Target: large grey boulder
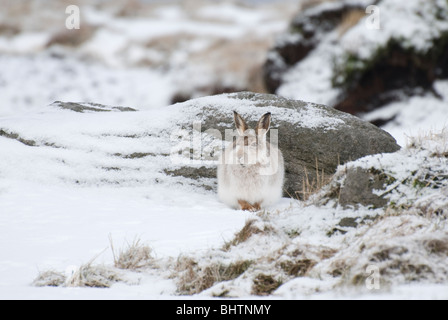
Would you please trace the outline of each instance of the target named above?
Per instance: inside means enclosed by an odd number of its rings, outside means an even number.
[[[232,111],[235,110],[248,120],[249,125],[253,127],[262,114],[268,111],[272,113],[271,131],[278,130],[278,145],[284,156],[286,169],[285,195],[300,198],[304,181],[312,184],[318,174],[320,180],[325,180],[325,176],[331,176],[339,165],[371,154],[395,152],[400,148],[393,137],[386,132],[373,125],[358,118],[326,106],[302,101],[292,100],[269,94],[260,94],[248,92],[229,94],[187,101],[181,105],[183,109],[194,110],[196,118],[201,120],[202,130],[216,129],[225,137],[224,130],[234,128]],[[191,176],[192,170],[190,166],[186,166],[177,169],[176,174],[181,175]],[[207,177],[211,176],[211,171],[205,170],[205,167],[199,167],[196,172],[199,176],[203,174]]]
[[[234,110],[243,116],[251,127],[267,110],[273,114],[269,139],[276,144],[276,139],[284,156],[286,169],[285,196],[299,196],[304,180],[313,181],[318,170],[320,175],[331,176],[338,165],[371,154],[393,152],[399,149],[394,139],[386,132],[353,116],[323,105],[286,99],[275,95],[241,92],[199,98],[157,109],[140,111],[131,108],[111,107],[88,103],[56,102],[46,111],[16,119],[0,119],[0,136],[16,140],[32,151],[19,150],[29,155],[33,151],[39,160],[28,163],[22,167],[16,165],[17,173],[31,179],[78,184],[82,185],[105,184],[131,186],[169,183],[200,186],[208,190],[216,189],[216,161],[222,148],[226,145],[225,139],[231,140],[234,127],[233,118]]]

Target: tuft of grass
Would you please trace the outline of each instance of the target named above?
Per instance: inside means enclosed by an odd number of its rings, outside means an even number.
[[[427,141],[440,141],[442,145],[446,146],[448,141],[448,128],[446,125],[441,131],[437,131],[431,130],[421,132],[417,135],[411,136],[407,136],[406,147],[408,149],[422,149]],[[442,151],[437,153],[433,156],[443,156],[445,151],[447,151],[446,148]]]
[[[81,29],[74,29],[70,30],[66,29],[62,29],[62,30],[53,34],[45,46],[49,47],[56,45],[61,45],[71,47],[77,47],[81,45],[92,37],[96,31],[96,27],[89,24],[83,20]]]
[[[90,262],[79,267],[79,269],[75,271],[71,277],[65,282],[65,286],[70,287],[87,287],[104,288],[108,288],[114,283],[124,281],[124,280],[114,269],[104,266],[100,265],[96,266]]]
[[[280,263],[280,267],[288,276],[299,277],[305,276],[317,263],[316,261],[309,259],[299,259],[301,260],[291,261],[292,260],[285,261]]]
[[[179,294],[190,295],[199,293],[211,287],[216,283],[235,279],[245,272],[253,263],[251,260],[241,260],[227,265],[220,263],[211,263],[201,267],[194,259],[187,257],[180,257],[175,268],[177,272],[176,278],[178,278],[177,285]]]
[[[151,249],[147,246],[141,244],[139,240],[135,240],[124,249],[117,253],[115,252],[111,238],[110,239],[114,262],[114,266],[94,265],[93,261],[98,257],[96,256],[87,263],[80,266],[71,276],[67,277],[62,273],[51,271],[46,271],[39,273],[38,277],[34,280],[32,284],[39,287],[46,286],[84,287],[108,288],[113,284],[117,282],[122,282],[129,283],[129,281],[122,276],[119,269],[135,271],[140,271],[145,268],[155,266],[154,259],[151,254]]]
[[[237,246],[238,244],[243,243],[249,239],[249,238],[255,234],[260,234],[264,232],[264,230],[262,230],[255,225],[257,221],[258,220],[252,219],[248,220],[247,220],[244,226],[240,231],[236,233],[234,237],[230,242],[226,242],[223,247],[224,252],[225,251],[229,251],[232,246]]]
[[[40,272],[37,278],[33,281],[32,285],[35,286],[39,287],[43,287],[47,286],[56,287],[64,285],[64,284],[66,280],[66,276],[62,273],[54,271],[49,270],[49,271]]]
[[[358,9],[353,9],[345,14],[343,17],[341,22],[338,28],[339,36],[342,37],[345,33],[356,25],[358,24],[358,23],[362,18],[366,16],[366,14],[364,10]]]
[[[304,167],[305,176],[302,182],[302,191],[295,191],[298,198],[304,201],[308,201],[311,197],[313,195],[320,191],[323,187],[329,184],[332,179],[332,176],[325,173],[323,169],[320,171],[317,159],[316,160],[315,173],[315,177],[311,178],[306,168]]]
[[[135,239],[132,243],[128,243],[126,248],[116,253],[114,249],[112,240],[110,237],[110,243],[113,254],[114,264],[115,267],[121,269],[132,270],[134,271],[155,266],[155,260],[152,255],[152,250],[149,246],[141,244],[139,239]]]
[[[444,255],[448,256],[448,236],[447,238],[441,239],[433,239],[425,241],[424,244],[425,248],[427,249],[429,253],[433,254],[437,254]]]
[[[280,279],[277,279],[273,276],[260,273],[254,278],[252,288],[252,294],[260,296],[264,296],[269,295],[279,287],[284,282]]]

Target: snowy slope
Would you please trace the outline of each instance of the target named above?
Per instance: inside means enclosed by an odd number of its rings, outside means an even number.
[[[249,213],[230,209],[218,201],[215,193],[188,185],[180,185],[175,178],[163,184],[154,184],[166,159],[128,159],[115,155],[166,150],[170,147],[161,141],[156,144],[145,135],[165,127],[166,123],[182,117],[166,108],[173,94],[183,88],[191,91],[211,83],[246,85],[246,61],[263,62],[264,54],[249,54],[235,66],[224,62],[224,56],[239,56],[232,48],[248,48],[247,35],[255,35],[266,49],[273,34],[284,29],[295,5],[279,10],[268,7],[257,10],[224,3],[200,7],[193,14],[178,4],[163,5],[150,13],[152,20],[116,17],[108,10],[85,9],[86,23],[99,27],[99,31],[77,48],[45,47],[53,29],[30,32],[30,26],[43,25],[33,14],[27,19],[12,19],[29,26],[14,37],[0,35],[0,129],[7,127],[10,131],[0,135],[0,299],[120,299],[179,298],[176,279],[159,270],[125,274],[131,283],[116,283],[109,289],[54,287],[36,287],[31,285],[41,271],[52,270],[70,275],[82,265],[92,260],[94,264],[110,266],[114,263],[109,237],[118,249],[137,238],[151,247],[159,264],[168,267],[180,256],[194,257],[203,263],[229,261],[273,254],[286,263],[296,247],[311,248],[309,258],[317,259],[319,248],[337,249],[351,243],[357,234],[349,231],[346,236],[337,233],[329,240],[327,234],[344,218],[371,216],[371,211],[307,205],[285,198],[269,210],[269,215]],[[406,298],[448,299],[446,285],[428,282],[396,285],[379,291],[334,288],[335,279],[300,277],[286,282],[273,293],[274,298],[298,299],[341,298]],[[443,98],[419,97],[385,107],[374,118],[399,114],[386,128],[402,145],[406,144],[404,134],[442,127],[447,121],[448,86],[441,80],[436,85]],[[325,44],[321,47],[323,58],[311,55],[290,77],[300,81],[299,89],[283,87],[281,94],[315,102],[327,103],[338,93],[330,89],[328,68],[321,61],[328,62]],[[80,114],[47,106],[55,100],[96,102],[109,105],[121,105],[142,111]],[[228,289],[228,295],[252,298],[250,278],[243,276],[224,284],[219,283],[193,298],[209,298]],[[225,254],[220,251],[250,219],[255,219],[258,226],[269,226],[272,234],[256,236]],[[185,37],[184,30],[189,36],[167,48],[148,45],[151,41]],[[219,54],[211,54],[213,48],[235,41],[236,45],[227,47]],[[388,227],[384,225],[368,234],[377,240]],[[410,224],[414,227],[428,222],[416,219]],[[272,268],[272,261],[260,267]],[[265,52],[256,47],[250,52]],[[405,107],[409,112],[398,112]],[[19,131],[20,139],[13,135]]]
[[[333,85],[342,77],[337,68],[361,68],[368,61],[392,39],[399,41],[404,48],[420,53],[427,53],[432,46],[435,39],[448,30],[446,1],[440,0],[433,1],[415,0],[405,2],[397,0],[386,0],[375,2],[380,10],[379,20],[381,28],[368,28],[367,23],[371,22],[369,14],[362,15],[362,9],[360,18],[345,30],[340,26],[326,33],[318,34],[319,41],[316,47],[304,58],[294,65],[283,75],[282,82],[276,93],[282,96],[293,99],[301,99],[331,106],[335,105],[338,100],[338,96],[343,91],[340,87]],[[393,119],[383,128],[394,136],[402,147],[406,145],[406,136],[415,135],[432,130],[442,130],[448,123],[448,91],[447,80],[443,79],[434,82],[434,91],[409,97],[405,92],[396,91],[398,101],[389,103],[374,111],[359,116],[368,121]],[[348,4],[353,3],[362,8],[366,8],[375,1],[347,0],[334,2],[329,1],[310,9],[309,15],[318,12],[340,7],[344,3]],[[299,33],[290,32],[279,36],[277,41],[280,46],[289,42],[300,42],[303,36]],[[351,65],[347,58],[350,54],[356,57],[358,65]],[[276,60],[276,53],[271,53],[272,59]],[[314,25],[310,25],[306,28],[314,29]]]
[[[180,257],[196,259],[198,268],[250,260],[248,271],[234,280],[215,284],[195,297],[209,297],[223,294],[232,297],[254,297],[252,279],[260,273],[273,273],[275,277],[282,277],[283,285],[271,293],[277,298],[345,298],[349,297],[428,298],[446,298],[446,287],[433,281],[416,282],[411,285],[397,279],[396,285],[376,293],[358,288],[342,288],[338,277],[330,276],[335,270],[333,263],[339,259],[350,260],[355,251],[350,245],[364,239],[375,251],[375,242],[394,243],[395,239],[392,230],[405,226],[403,231],[417,229],[420,233],[402,238],[409,242],[443,239],[445,227],[434,233],[433,222],[408,214],[395,220],[393,229],[388,222],[375,224],[371,232],[366,225],[357,230],[339,226],[343,218],[368,220],[372,216],[388,214],[382,209],[344,209],[333,205],[319,206],[285,198],[266,212],[257,214],[233,210],[218,201],[215,193],[192,186],[179,184],[179,178],[163,179],[159,172],[169,158],[149,156],[130,160],[119,156],[136,152],[169,151],[168,137],[158,139],[156,133],[185,118],[182,108],[189,104],[179,104],[149,111],[76,113],[53,104],[36,112],[0,118],[0,127],[3,131],[0,137],[0,226],[1,260],[0,297],[4,299],[61,299],[114,299],[179,298],[179,283],[183,273],[176,270],[174,261]],[[128,281],[114,284],[108,289],[56,287],[36,287],[31,284],[41,272],[52,270],[70,275],[81,266],[91,261],[96,265],[113,265],[113,255],[109,237],[118,248],[137,238],[151,247],[161,268],[138,272],[121,271]],[[398,155],[372,156],[355,164],[367,162],[366,167],[379,165],[392,171],[403,161],[413,165],[406,157],[413,154],[411,149]],[[283,268],[297,259],[298,251],[302,261],[316,261],[316,269],[306,277],[288,278]],[[231,245],[229,250],[221,250],[250,219],[259,231],[247,241]],[[433,149],[443,154],[448,140],[443,138],[423,145],[429,150],[415,158],[416,168]],[[216,101],[219,97],[203,98],[197,101]],[[409,201],[414,202],[415,194],[408,193]],[[390,233],[390,240],[382,239],[384,233]],[[228,108],[243,108],[235,103]]]
[[[163,188],[73,188],[24,182],[3,182],[1,188],[1,236],[2,249],[0,254],[1,267],[0,298],[5,299],[54,298],[58,299],[62,297],[71,298],[153,298],[164,292],[172,293],[172,285],[166,280],[157,278],[155,287],[151,282],[143,287],[136,286],[131,288],[106,290],[83,290],[36,288],[30,285],[40,271],[48,270],[71,271],[73,266],[80,266],[99,254],[95,262],[110,262],[112,253],[109,247],[109,234],[116,245],[121,247],[126,241],[131,241],[136,237],[153,246],[159,258],[167,255],[176,256],[183,252],[204,250],[221,243],[222,239],[230,237],[244,223],[246,215],[242,213],[236,214],[217,201],[214,196]],[[158,286],[158,281],[165,284]]]
[[[105,104],[114,105],[125,105],[131,107],[144,109],[160,107],[168,105],[173,92],[172,77],[157,70],[134,68],[111,68],[101,64],[90,62],[84,62],[76,58],[68,57],[56,58],[45,52],[33,55],[0,55],[0,63],[2,70],[0,77],[0,87],[1,91],[0,98],[0,116],[12,115],[40,109],[44,106],[57,100],[70,101],[101,101]]]
[[[7,123],[16,130],[30,133],[37,142],[33,147],[10,137],[0,137],[1,151],[0,180],[1,272],[2,270],[0,297],[5,298],[36,298],[35,291],[30,285],[39,270],[53,269],[62,270],[81,264],[100,254],[97,261],[108,260],[112,252],[109,248],[109,234],[117,245],[139,238],[157,248],[156,253],[161,256],[171,255],[175,256],[185,251],[206,249],[221,242],[223,238],[229,237],[245,220],[246,214],[236,214],[217,201],[215,195],[191,187],[155,186],[153,181],[157,176],[159,163],[155,159],[130,160],[112,156],[108,152],[131,152],[163,147],[159,144],[145,144],[145,138],[134,140],[122,136],[148,132],[144,116],[135,112],[123,113],[78,114],[70,111],[55,110],[53,105],[49,111],[5,118],[1,118],[2,128]],[[166,289],[162,287],[145,293],[143,299]],[[116,297],[127,298],[119,289]],[[124,169],[116,173],[113,168],[119,166]],[[77,292],[69,293],[67,297],[77,297]],[[60,293],[55,292],[48,297],[58,297]],[[159,124],[163,125],[162,117],[158,117]],[[42,141],[47,141],[45,145],[38,145]],[[157,126],[153,125],[152,130],[157,130]]]
[[[38,291],[30,285],[41,269],[72,270],[71,266],[83,264],[99,254],[95,262],[110,262],[112,253],[109,247],[109,235],[117,246],[137,238],[153,246],[158,257],[173,256],[192,251],[199,252],[220,244],[223,240],[231,237],[244,223],[249,214],[232,210],[218,201],[214,193],[179,184],[176,180],[158,185],[156,179],[161,177],[160,169],[169,158],[165,157],[144,157],[140,159],[128,159],[118,156],[141,152],[151,153],[153,148],[170,153],[169,134],[159,141],[150,136],[168,128],[167,123],[176,123],[176,117],[183,120],[184,116],[177,106],[146,112],[79,113],[59,109],[55,104],[36,112],[0,118],[3,133],[0,139],[1,150],[0,173],[0,235],[2,246],[0,261],[2,274],[0,296],[4,298],[44,298],[48,289],[44,288]],[[166,291],[172,295],[170,281],[156,278],[164,285],[153,287],[152,282],[146,288],[145,283],[135,291],[117,289],[115,293],[93,290],[79,297],[119,298],[148,298]],[[75,290],[62,290],[67,298],[76,298],[80,292]],[[60,297],[61,292],[53,292],[46,297]],[[19,132],[20,139],[13,135]]]
[[[69,30],[65,28],[66,7],[72,3],[68,1],[49,1],[48,6],[33,5],[36,2],[18,3],[7,3],[0,14],[0,116],[39,108],[56,100],[67,101],[90,101],[111,105],[123,105],[139,109],[163,107],[169,104],[175,94],[179,93],[188,97],[206,95],[229,87],[247,90],[250,85],[250,73],[264,62],[266,52],[273,40],[273,35],[284,30],[297,5],[289,1],[280,4],[270,3],[239,4],[225,1],[214,2],[194,0],[187,3],[181,1],[157,2],[136,1],[126,2],[78,1],[81,19],[80,30]]]

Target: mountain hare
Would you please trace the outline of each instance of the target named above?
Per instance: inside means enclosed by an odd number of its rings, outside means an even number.
[[[262,116],[258,122],[255,130],[249,129],[246,123],[238,113],[234,111],[234,120],[238,134],[235,141],[226,148],[222,153],[219,160],[217,172],[218,184],[218,197],[224,203],[234,208],[244,210],[257,211],[264,207],[274,203],[280,199],[282,195],[282,191],[284,175],[284,163],[283,156],[280,150],[275,146],[266,141],[266,135],[270,127],[271,113],[267,113]]]

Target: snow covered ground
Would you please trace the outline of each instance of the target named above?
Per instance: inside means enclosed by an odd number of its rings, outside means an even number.
[[[149,149],[155,146],[129,142],[125,137],[110,137],[101,133],[132,134],[144,129],[145,110],[163,109],[182,85],[198,88],[218,74],[220,84],[233,83],[238,73],[221,74],[228,65],[218,65],[217,69],[199,66],[208,49],[223,41],[240,40],[250,33],[264,40],[287,26],[283,8],[277,11],[261,6],[259,10],[229,4],[206,5],[197,12],[199,24],[176,3],[156,9],[152,22],[137,20],[129,24],[126,18],[111,20],[111,15],[89,9],[86,19],[90,23],[102,26],[102,31],[72,51],[60,47],[44,48],[50,34],[26,32],[16,37],[0,36],[0,130],[5,126],[17,128],[33,137],[43,127],[42,141],[57,140],[73,147],[69,150],[52,145],[30,146],[11,137],[0,136],[0,299],[140,299],[179,298],[175,281],[156,271],[129,274],[133,284],[118,283],[109,288],[36,287],[31,284],[41,271],[52,270],[70,275],[80,266],[94,259],[94,264],[112,265],[114,261],[109,238],[118,249],[137,238],[152,248],[156,258],[162,261],[182,255],[205,256],[228,241],[251,219],[260,219],[255,214],[230,209],[218,201],[215,193],[188,186],[149,183],[158,177],[153,170],[158,164],[142,160],[132,163],[121,173],[112,169],[118,160],[121,167],[125,161],[105,156],[111,150]],[[355,210],[303,205],[295,200],[285,198],[269,211],[280,220],[274,227],[283,228],[291,219],[304,225],[300,236],[290,240],[281,237],[256,238],[253,244],[273,251],[284,244],[293,245],[303,240],[310,245],[328,245],[327,229],[343,217],[360,216]],[[272,297],[291,299],[363,298],[367,299],[404,298],[448,299],[448,287],[442,284],[419,283],[393,286],[384,291],[328,290],[334,284],[330,278],[322,281],[306,277],[284,283]],[[405,144],[404,134],[441,128],[447,121],[448,84],[441,81],[437,85],[444,100],[422,97],[381,109],[386,117],[409,103],[409,113],[403,113],[386,127],[401,144]],[[137,113],[86,114],[82,116],[66,111],[53,111],[48,105],[56,100],[95,102],[110,105],[121,105],[141,110]],[[196,36],[169,55],[163,48],[154,50],[144,45],[156,37],[178,35]],[[229,290],[243,298],[251,295],[246,281],[230,283]],[[253,253],[243,247],[240,252],[229,253],[228,260]],[[197,297],[209,297],[220,287],[214,287]],[[335,247],[351,239],[335,236]],[[209,65],[215,66],[221,55],[212,56]],[[193,67],[184,64],[191,59],[196,62]],[[302,99],[322,102],[308,95]],[[144,25],[146,32],[135,32]],[[428,112],[425,106],[435,106]]]
[[[388,215],[384,209],[345,209],[329,205],[319,206],[306,204],[287,198],[260,214],[233,210],[218,201],[215,193],[189,185],[179,185],[179,178],[162,179],[160,169],[167,160],[157,156],[128,159],[122,155],[158,149],[165,153],[171,147],[153,133],[168,128],[167,120],[177,123],[185,116],[174,112],[178,106],[135,112],[95,112],[79,113],[61,108],[54,104],[35,111],[1,117],[0,208],[1,275],[0,297],[4,299],[134,299],[179,298],[179,281],[184,271],[179,271],[177,278],[171,275],[176,272],[174,260],[189,257],[197,261],[199,275],[211,265],[216,264],[261,261],[245,274],[232,280],[214,284],[194,298],[219,296],[223,293],[230,297],[253,298],[251,276],[260,272],[274,273],[287,267],[297,254],[303,255],[300,261],[316,261],[323,278],[312,276],[283,279],[284,284],[271,293],[274,298],[298,299],[341,298],[410,298],[447,299],[447,287],[433,279],[444,278],[446,266],[442,256],[420,256],[418,242],[445,241],[445,222],[409,214],[378,222],[371,231],[367,225],[353,230],[340,226],[342,219],[369,220],[371,216]],[[327,274],[334,274],[339,260],[356,261],[356,243],[365,242],[374,255],[390,243],[400,242],[418,250],[409,257],[426,264],[436,273],[429,280],[406,285],[399,279],[375,293],[362,287],[345,288],[337,284],[342,280]],[[111,266],[114,262],[110,238],[117,249],[137,239],[151,247],[160,268],[141,272],[123,272],[126,282],[114,284],[107,289],[56,287],[38,287],[31,285],[40,273],[51,270],[70,276],[86,263]],[[429,167],[443,178],[446,166],[447,133],[435,139],[397,155],[377,156],[356,162],[368,168],[375,165],[400,175],[396,179],[402,179],[411,171],[425,179],[424,165],[433,154],[440,154]],[[252,219],[257,232],[246,242],[231,244],[229,250],[220,250]],[[437,200],[444,207],[443,190],[439,187],[422,195],[427,201]],[[401,188],[393,188],[406,196],[402,203],[418,203],[416,194]],[[393,238],[398,229],[401,240]],[[397,205],[402,205],[400,199],[393,199]],[[390,240],[384,238],[384,234],[390,234]]]
[[[225,1],[213,2],[198,0],[189,1],[149,2],[142,7],[132,7],[139,1],[120,2],[78,1],[81,21],[79,30],[68,30],[65,26],[67,15],[64,11],[71,1],[53,1],[43,6],[37,0],[26,3],[10,2],[0,14],[0,63],[2,70],[0,77],[0,116],[31,110],[51,103],[56,100],[94,102],[110,105],[121,105],[141,109],[162,107],[168,105],[176,93],[188,97],[202,96],[227,88],[250,89],[251,75],[264,62],[267,49],[272,45],[274,35],[286,29],[290,17],[297,9],[297,4],[291,1],[282,1],[277,5],[270,2],[243,5]]]
[[[126,243],[138,238],[147,243],[155,250],[157,257],[174,256],[191,251],[201,251],[219,245],[241,227],[248,215],[241,212],[236,213],[217,201],[214,196],[161,187],[107,188],[81,188],[39,184],[22,181],[7,183],[3,182],[1,188],[1,248],[0,267],[1,272],[0,299],[38,299],[45,298],[56,299],[63,298],[72,299],[105,298],[142,299],[170,297],[174,292],[171,281],[155,277],[145,277],[140,285],[132,286],[114,286],[109,290],[91,290],[60,288],[37,288],[30,285],[40,271],[51,270],[71,272],[75,266],[79,266],[99,255],[95,262],[112,264],[112,252],[109,241],[110,235],[116,247],[121,247]]]
[[[440,97],[435,97],[431,94],[426,94],[422,96],[404,98],[403,101],[392,103],[380,109],[364,115],[363,118],[367,121],[375,119],[394,119],[382,128],[394,136],[397,141],[401,146],[405,146],[409,137],[423,135],[429,132],[439,132],[448,127],[448,80],[439,80],[434,83],[434,87],[440,95]]]

